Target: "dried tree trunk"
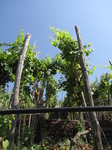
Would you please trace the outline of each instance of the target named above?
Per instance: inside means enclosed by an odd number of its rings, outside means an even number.
[[[76,25],[75,28],[77,36],[78,43],[79,47],[80,57],[80,62],[82,73],[84,88],[84,90],[85,98],[87,102],[87,106],[94,106],[93,97],[92,99],[91,89],[90,87],[88,75],[86,65],[84,54],[82,41],[81,36],[79,30],[79,29]],[[103,150],[102,141],[101,139],[100,126],[96,116],[96,113],[94,112],[90,112],[88,113],[89,115],[89,119],[91,127],[93,139],[93,144],[94,150]]]
[[[78,132],[72,140],[70,144],[70,150],[75,150],[76,149],[75,145],[76,147],[77,141],[82,135],[88,134],[91,130],[90,128],[89,130],[81,131],[83,132]]]
[[[28,33],[25,38],[24,45],[21,53],[17,67],[16,74],[15,82],[14,87],[14,92],[12,104],[12,109],[18,109],[19,107],[19,90],[21,77],[23,66],[24,61],[27,49],[28,44],[31,37],[32,36]],[[10,138],[10,142],[11,144],[14,138],[15,131],[17,119],[17,115],[15,115],[15,119],[16,120],[12,119],[12,128],[10,134],[11,140]]]
[[[14,88],[14,94],[13,98],[12,109],[18,109],[19,105],[19,89],[21,77],[23,66],[24,61],[27,49],[27,47],[29,43],[29,41],[31,37],[32,36],[28,33],[25,38],[24,44],[21,55],[20,56],[20,57],[17,68],[15,81]]]

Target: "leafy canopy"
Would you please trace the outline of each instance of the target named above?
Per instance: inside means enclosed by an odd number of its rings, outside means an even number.
[[[80,62],[80,56],[81,54],[79,50],[77,39],[74,36],[73,39],[69,33],[70,32],[62,31],[58,28],[54,29],[54,27],[51,27],[51,28],[53,35],[50,39],[52,45],[59,48],[60,52],[59,56],[60,56],[62,60],[61,62],[63,62],[63,66],[61,66],[60,71],[62,74],[62,76],[59,81],[60,85],[60,89],[61,88],[67,92],[67,95],[65,99],[65,105],[67,105],[71,106],[76,105],[76,102],[79,102],[80,105],[81,101],[81,91],[83,91],[83,87],[82,76]],[[92,45],[89,43],[83,46],[86,57],[93,52],[93,49],[87,49]],[[89,70],[88,73],[90,72],[91,74],[93,73],[92,70]],[[95,69],[96,68],[93,68],[93,72]],[[88,67],[88,62],[87,65]]]

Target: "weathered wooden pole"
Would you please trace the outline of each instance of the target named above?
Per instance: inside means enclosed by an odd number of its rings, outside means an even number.
[[[84,93],[87,105],[88,106],[94,106],[94,104],[92,95],[89,81],[88,73],[87,71],[85,58],[83,49],[83,45],[80,33],[78,26],[75,26],[75,30],[76,30],[77,37],[79,48],[80,58],[80,62],[82,74],[83,81],[84,87]],[[93,142],[93,144],[94,150],[103,150],[102,140],[101,139],[100,126],[98,121],[96,117],[96,113],[94,112],[90,112],[88,113],[89,115],[89,119],[92,132]]]
[[[15,109],[13,108],[18,109],[19,103],[19,89],[21,77],[23,66],[26,53],[30,38],[31,38],[31,35],[28,33],[25,38],[24,45],[21,53],[17,67],[16,74],[15,82],[14,87],[14,93],[12,105],[12,109]]]
[[[16,75],[14,87],[14,93],[12,103],[12,109],[18,109],[19,107],[19,91],[21,76],[23,68],[23,66],[25,58],[26,53],[30,38],[31,38],[31,35],[28,33],[25,38],[25,39],[22,51],[18,62],[16,73]],[[12,144],[14,137],[16,127],[17,117],[17,113],[15,116],[15,121],[12,117],[12,126],[10,134],[10,145]]]

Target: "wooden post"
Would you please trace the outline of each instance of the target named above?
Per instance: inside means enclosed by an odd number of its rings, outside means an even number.
[[[26,53],[30,38],[31,38],[31,35],[28,33],[25,38],[25,39],[22,51],[18,62],[16,73],[16,75],[14,87],[14,93],[12,103],[12,109],[18,109],[19,107],[19,91],[21,76],[24,62]],[[11,146],[13,141],[16,128],[17,117],[17,113],[15,116],[15,121],[12,117],[12,126],[10,134],[10,146]]]
[[[85,58],[83,49],[83,45],[79,29],[76,25],[75,27],[75,31],[76,30],[77,37],[79,48],[80,58],[80,62],[82,74],[83,81],[84,87],[84,91],[85,97],[87,104],[87,106],[94,106],[93,98],[92,97],[91,90],[90,86],[89,79],[87,71]],[[89,115],[89,119],[91,127],[93,139],[93,144],[94,150],[103,150],[102,141],[101,139],[100,126],[96,116],[96,113],[94,112],[90,112],[88,113]]]
[[[14,87],[14,93],[12,105],[12,109],[15,109],[13,108],[18,109],[19,103],[19,98],[18,100],[19,94],[19,89],[21,77],[23,66],[26,53],[28,44],[31,37],[32,36],[28,33],[25,38],[24,44],[20,57],[17,67],[16,75]]]

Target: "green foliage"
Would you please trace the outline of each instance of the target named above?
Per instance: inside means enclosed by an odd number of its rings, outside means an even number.
[[[51,27],[51,29],[53,33],[53,37],[50,38],[51,44],[54,46],[59,48],[60,49],[60,53],[59,55],[61,58],[62,59],[61,62],[63,62],[63,65],[60,66],[60,71],[62,75],[62,76],[59,81],[60,87],[61,88],[65,91],[67,92],[63,105],[66,107],[67,106],[75,106],[76,104],[80,105],[82,103],[81,99],[81,91],[83,91],[83,86],[81,69],[80,62],[80,57],[81,53],[80,53],[77,40],[73,36],[73,39],[69,33],[70,32],[61,31],[58,27],[55,31],[54,27]],[[84,52],[87,57],[88,55],[92,53],[93,49],[87,49],[92,45],[89,43],[85,45],[84,46]],[[92,68],[92,69],[88,71],[90,73],[88,74],[92,74],[95,70],[95,67]],[[87,65],[88,67],[88,64]]]
[[[33,144],[30,148],[30,150],[36,150],[37,148],[37,150],[42,148],[40,143],[39,145]]]
[[[25,59],[24,66],[21,79],[21,84],[25,84],[23,85],[27,84],[32,85],[34,82],[34,78],[38,76],[38,71],[39,61],[36,57],[36,52],[34,51],[34,47],[29,45],[28,46],[27,51]]]
[[[3,141],[2,140],[3,149],[6,150],[7,150],[7,148],[9,145],[9,141],[7,140]]]
[[[58,82],[53,78],[55,77],[51,76],[47,79],[46,90],[46,101],[49,100],[49,103],[50,107],[54,107],[57,103],[57,98],[58,86],[59,88]]]
[[[0,109],[4,109],[8,108],[10,95],[9,93],[5,91],[6,89],[5,88],[9,86],[7,84],[5,87],[1,86],[0,89]]]
[[[28,147],[29,147],[30,143],[31,136],[32,134],[30,133],[32,133],[34,129],[32,128],[28,128],[28,126],[25,127],[24,135],[21,134],[20,140],[21,142],[20,141],[21,146],[25,146],[24,145]]]
[[[51,138],[47,137],[47,138],[41,141],[40,143],[31,145],[32,146],[26,146],[22,144],[21,143],[20,141],[19,147],[14,144],[14,146],[13,144],[14,150],[18,149],[16,150],[39,150],[44,149],[45,150],[54,149],[58,149],[62,150],[65,149],[69,150],[70,148],[70,141],[71,140],[67,139],[63,141],[60,140],[56,143],[53,142]]]
[[[5,116],[0,116],[0,135],[2,138],[6,138],[7,131],[10,130],[11,130],[11,120],[9,116],[7,115],[3,115]]]
[[[90,69],[87,65],[88,70],[88,74],[91,75],[95,72],[96,68],[96,66],[92,66]]]
[[[70,149],[70,141],[71,140],[67,139],[64,141],[60,141],[56,144],[60,147],[60,149],[64,150],[62,149]]]
[[[17,37],[17,38],[13,44],[1,43],[0,44],[1,48],[0,46],[0,77],[2,80],[0,80],[0,85],[4,85],[9,82],[14,82],[16,73],[16,70],[20,55],[23,47],[24,41],[24,37],[22,29],[21,29]],[[21,84],[25,84],[30,83],[31,85],[34,81],[34,77],[35,73],[37,76],[37,72],[39,61],[36,57],[36,53],[37,54],[34,50],[35,48],[34,46],[30,46],[30,44],[29,43],[27,50],[25,59],[24,64],[24,68],[22,74],[21,80]],[[2,48],[3,46],[3,50]]]
[[[60,102],[62,106],[66,107],[69,106],[76,106],[82,104],[82,98],[81,93],[84,89],[83,88],[82,76],[80,62],[80,57],[81,53],[79,50],[78,43],[75,37],[72,38],[69,32],[59,30],[59,28],[55,29],[51,27],[52,33],[53,31],[53,36],[50,40],[52,45],[56,47],[61,51],[53,58],[46,57],[41,60],[37,59],[37,53],[35,50],[35,46],[28,45],[21,78],[20,89],[19,99],[20,105],[19,107],[26,108],[31,108],[35,106],[34,99],[34,95],[32,87],[34,86],[34,82],[35,80],[35,90],[40,90],[39,84],[41,81],[42,85],[42,90],[45,91],[45,98],[46,96],[45,102],[49,101],[50,107],[54,107],[57,103],[57,94],[60,89],[66,91],[66,95],[63,102]],[[17,65],[23,46],[24,42],[24,37],[23,32],[21,29],[14,43],[0,43],[0,85],[5,86],[9,82],[14,82],[15,78],[16,71]],[[91,85],[94,98],[96,106],[98,104],[98,98],[106,98],[109,93],[112,93],[112,74],[108,74],[108,80],[107,76],[103,75],[100,82],[96,81]],[[26,150],[28,149],[32,150],[37,149],[50,149],[53,145],[52,140],[47,140],[42,141],[39,145],[34,144],[31,146],[29,145],[31,137],[32,128],[28,128],[26,125],[24,135],[20,134],[20,149]],[[6,135],[7,131],[11,129],[11,120],[9,116],[0,116],[0,136],[4,139],[6,139]],[[6,101],[9,106],[9,94],[0,89],[0,102],[2,105],[2,109],[8,107],[5,107]],[[66,140],[67,141],[60,141],[52,148],[61,148],[59,149],[68,148],[69,150],[70,141]],[[94,51],[91,47],[91,43],[84,45],[83,47],[86,58]],[[91,75],[96,70],[95,66],[90,67],[87,61],[86,65],[88,69],[88,74]],[[79,120],[78,125],[78,131],[83,131],[84,128],[82,120]],[[58,71],[61,75],[58,83],[54,78],[54,76]],[[8,145],[7,139],[3,144],[4,149],[7,149]],[[44,87],[43,85],[44,81],[46,82]],[[106,67],[110,69],[109,65]],[[17,146],[14,144],[15,148]]]
[[[9,43],[11,44],[5,43],[0,43],[0,55],[1,53],[0,58],[0,79],[3,79],[1,80],[0,81],[0,85],[4,85],[10,81],[11,82],[13,82],[15,78],[16,69],[20,54],[22,50],[24,39],[23,32],[21,29],[16,40],[13,44]],[[3,49],[6,48],[5,50]]]
[[[58,142],[54,144],[52,141],[52,138],[51,140],[48,136],[47,138],[43,140],[40,144],[36,145],[35,144],[30,147],[30,150],[42,149],[46,150],[53,149],[58,149],[62,150],[65,149],[69,150],[70,148],[70,141],[71,140],[67,139],[63,141],[59,140]]]
[[[11,119],[9,115],[6,115],[2,116],[1,114],[0,119],[0,137],[4,138],[2,139],[6,138],[7,131],[11,129]],[[9,99],[9,94],[4,91],[4,87],[3,90],[1,87],[0,90],[0,102],[1,108],[0,109],[4,109],[7,108],[6,104],[9,104],[5,102],[8,101]]]
[[[109,94],[112,94],[112,73],[105,73],[107,74],[103,74],[100,79],[100,81],[98,81],[97,77],[95,81],[91,83],[91,87],[92,91],[95,104],[96,105],[100,105],[98,104],[103,105],[110,105],[109,96]]]
[[[81,117],[79,121],[78,119],[78,125],[77,123],[78,131],[81,132],[85,129],[84,128],[83,119],[82,121]]]
[[[29,98],[29,103],[31,103],[32,97],[31,90],[29,90],[34,84],[34,79],[35,81],[35,78],[37,83],[41,81],[42,82],[44,81],[45,77],[49,80],[50,76],[54,75],[58,72],[59,72],[63,75],[62,76],[59,81],[60,87],[60,89],[66,90],[67,94],[67,99],[71,99],[69,105],[70,103],[70,106],[76,105],[76,103],[72,101],[74,100],[72,99],[76,98],[79,104],[80,96],[80,92],[81,92],[83,88],[83,84],[82,80],[80,62],[80,53],[78,49],[78,45],[77,41],[74,37],[72,38],[69,33],[70,32],[61,31],[58,27],[56,30],[52,27],[50,28],[52,29],[54,36],[55,40],[51,37],[51,42],[53,46],[57,46],[60,50],[60,54],[58,54],[53,58],[46,57],[39,61],[37,57],[37,52],[35,52],[35,45],[30,47],[30,43],[28,46],[24,63],[24,67],[22,72],[20,88],[20,102],[23,100],[23,104],[24,102],[25,104],[26,95],[23,99],[22,96],[22,91],[26,85],[29,89],[26,90],[30,92],[25,93],[25,96],[26,94],[27,94]],[[17,65],[23,46],[24,42],[24,34],[22,30],[23,29],[21,29],[17,37],[17,38],[13,44],[4,43],[0,43],[0,54],[1,52],[0,59],[0,66],[1,64],[0,73],[1,77],[0,78],[3,78],[3,80],[0,80],[2,86],[11,81],[12,83],[15,79],[15,77]],[[88,49],[91,45],[90,43],[86,45],[84,45],[84,51],[87,56],[91,53],[92,53],[92,49]],[[53,93],[53,90],[56,91],[56,89],[52,89],[49,93],[52,105],[54,105],[53,103],[57,101],[53,101],[51,100],[56,99],[56,94]],[[93,68],[93,70],[89,72],[91,74],[94,72],[95,68]],[[2,48],[3,46],[3,48],[7,47],[4,51]],[[80,80],[79,82],[78,78],[79,76]],[[52,87],[49,88],[53,88],[53,85]]]
[[[25,147],[21,150],[29,150],[27,149],[29,148]]]

